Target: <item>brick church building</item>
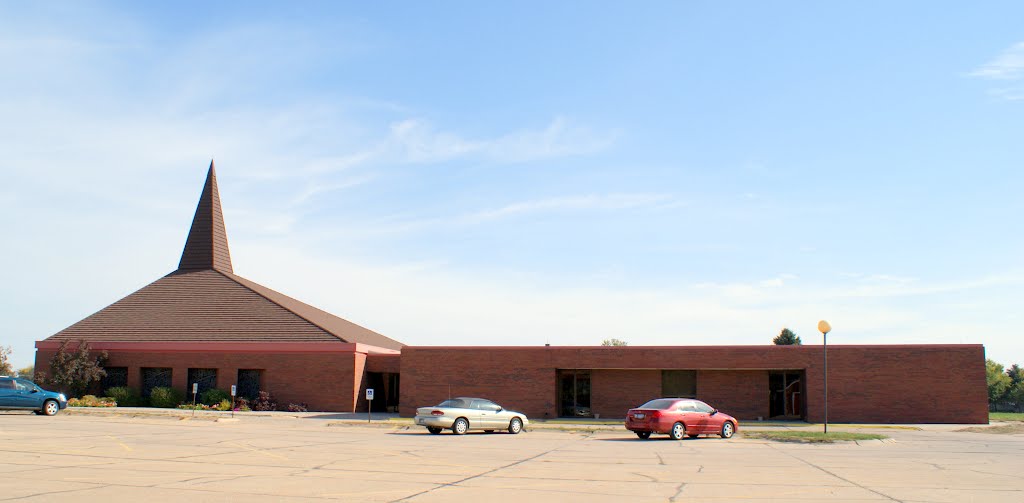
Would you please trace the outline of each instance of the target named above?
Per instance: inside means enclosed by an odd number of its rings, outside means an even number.
[[[184,392],[197,383],[200,389],[237,387],[239,396],[253,396],[260,390],[270,391],[280,404],[305,403],[312,410],[347,412],[366,411],[365,388],[375,389],[374,411],[396,411],[410,417],[418,406],[432,405],[451,396],[483,396],[535,418],[578,417],[623,418],[627,409],[659,396],[697,397],[743,420],[781,418],[821,421],[824,417],[823,346],[512,347],[484,346],[408,346],[233,273],[214,167],[212,162],[177,269],[37,344],[36,369],[45,372],[60,343],[87,340],[95,351],[107,351],[105,388],[128,385],[146,396],[153,387],[168,386]],[[828,419],[833,422],[919,423],[988,423],[988,410],[984,347],[972,344],[953,345],[834,345],[828,347]]]

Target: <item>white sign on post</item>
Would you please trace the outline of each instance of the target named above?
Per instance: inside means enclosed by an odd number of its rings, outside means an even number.
[[[198,384],[197,382],[192,384],[192,392],[193,394],[197,394],[198,390]]]
[[[230,393],[232,397],[236,396],[236,385],[231,385],[230,389]]]
[[[367,414],[368,420],[368,424],[371,420],[372,401],[374,396],[374,389],[370,388],[366,388],[366,398],[368,401]]]

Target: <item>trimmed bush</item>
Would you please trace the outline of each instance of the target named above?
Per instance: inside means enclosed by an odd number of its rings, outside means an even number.
[[[141,402],[140,397],[137,391],[128,387],[113,387],[106,390],[106,396],[112,398],[118,406],[131,407],[140,406]]]
[[[80,398],[72,398],[68,400],[68,405],[74,407],[116,407],[116,401],[112,398],[109,397],[99,398],[93,395],[86,395]]]
[[[296,404],[291,402],[286,409],[290,412],[308,412],[308,406],[303,403]]]
[[[177,406],[178,409],[191,410],[214,410],[213,406],[209,406],[201,403],[197,403],[194,405],[190,402],[182,403]]]
[[[250,406],[253,411],[273,411],[277,409],[277,402],[272,397],[270,393],[266,391],[260,391],[258,397],[251,402]]]
[[[230,401],[230,394],[226,391],[219,389],[211,388],[199,394],[200,402],[206,405],[217,405],[223,401],[226,400]]]
[[[227,411],[231,410],[231,401],[227,399],[221,401],[215,406],[216,410],[223,411]]]
[[[176,389],[167,387],[157,387],[152,389],[149,399],[150,406],[161,408],[175,408],[183,402],[184,397],[182,392]]]

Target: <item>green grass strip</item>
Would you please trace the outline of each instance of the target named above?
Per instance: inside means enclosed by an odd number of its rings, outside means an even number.
[[[1024,413],[1000,412],[990,412],[989,415],[990,421],[1024,421]]]
[[[752,438],[788,442],[813,443],[831,443],[837,441],[879,440],[888,438],[886,435],[845,432],[832,432],[828,433],[818,432],[796,431],[745,431],[741,434],[746,438]]]

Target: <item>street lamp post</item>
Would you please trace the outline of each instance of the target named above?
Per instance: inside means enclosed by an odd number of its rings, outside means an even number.
[[[824,380],[824,433],[827,434],[828,420],[828,401],[827,374],[828,370],[827,361],[827,333],[831,331],[831,326],[827,321],[821,320],[818,324],[818,329],[823,335],[823,360],[824,366],[823,370]]]

